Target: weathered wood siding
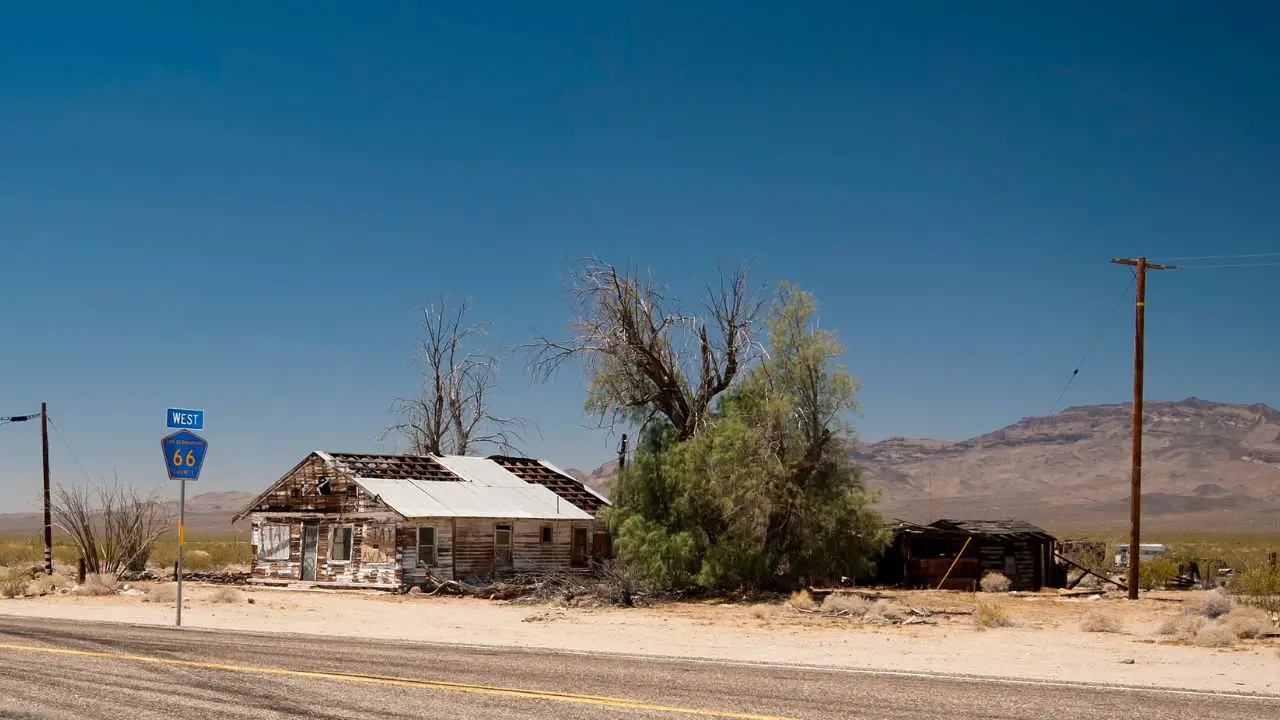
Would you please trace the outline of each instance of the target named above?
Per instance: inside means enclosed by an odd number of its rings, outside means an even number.
[[[1038,590],[1041,584],[1038,569],[1038,554],[1041,550],[1041,544],[1026,540],[1018,539],[1005,544],[987,541],[979,545],[978,554],[980,569],[979,578],[988,573],[999,573],[1007,576],[1011,582],[1010,590]]]
[[[318,528],[316,575],[315,583],[326,583],[398,587],[402,581],[402,561],[397,541],[397,521],[386,514],[378,518],[335,518],[318,520],[265,514],[253,517],[251,576],[258,579],[301,581],[303,527],[313,525]],[[290,529],[290,555],[288,561],[259,559],[262,523],[287,524]],[[346,561],[330,560],[331,530],[335,527],[352,527],[351,559]],[[389,543],[379,542],[377,548],[373,548],[373,536],[379,534],[376,529],[382,529],[381,538],[389,538]]]
[[[436,578],[449,579],[454,578],[454,573],[452,519],[448,518],[438,519],[416,519],[402,523],[398,530],[397,542],[400,549],[402,576],[405,584],[417,584],[423,582],[429,571]],[[436,556],[434,565],[427,567],[420,565],[418,555],[418,529],[425,526],[435,527],[436,536]]]
[[[581,528],[587,531],[587,554],[591,552],[593,521],[575,521],[500,520],[469,518],[458,518],[454,523],[453,553],[454,575],[457,579],[485,578],[504,574],[578,570],[571,565],[572,528]],[[512,567],[507,571],[495,567],[495,527],[500,524],[512,525]],[[542,543],[542,527],[551,527],[551,542]]]

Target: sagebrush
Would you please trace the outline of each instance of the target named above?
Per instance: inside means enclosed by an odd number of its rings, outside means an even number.
[[[1004,605],[997,601],[979,599],[972,617],[974,624],[979,629],[1006,627],[1011,625],[1012,621]]]
[[[997,572],[987,572],[981,579],[980,586],[983,592],[996,593],[1008,592],[1011,586],[1011,580],[1006,576]]]
[[[1123,623],[1119,618],[1101,611],[1096,610],[1087,614],[1081,624],[1081,629],[1086,632],[1099,633],[1120,633],[1123,629]]]

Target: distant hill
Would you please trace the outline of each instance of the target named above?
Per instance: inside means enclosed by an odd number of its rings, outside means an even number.
[[[1122,529],[1127,526],[1131,443],[1131,407],[1128,403],[1073,407],[1049,417],[1029,417],[1004,428],[968,440],[952,441],[923,438],[894,438],[854,446],[852,453],[869,487],[881,489],[880,510],[892,516],[915,521],[928,521],[946,516],[973,519],[1018,517],[1057,531]],[[1190,398],[1182,401],[1148,401],[1144,406],[1143,511],[1145,526],[1153,530],[1280,532],[1280,412],[1264,404],[1237,405]],[[615,471],[615,462],[578,476],[604,486]]]
[[[249,493],[228,491],[197,494],[186,499],[186,533],[197,539],[204,537],[223,537],[248,532],[248,523],[231,524],[231,517],[257,495]],[[39,537],[43,527],[43,518],[41,513],[12,513],[0,515],[0,538]],[[172,501],[170,505],[173,512],[177,514],[177,501]]]

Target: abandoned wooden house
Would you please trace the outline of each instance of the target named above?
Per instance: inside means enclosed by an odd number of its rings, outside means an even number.
[[[595,562],[608,562],[613,547],[598,513],[609,501],[567,473],[541,460],[514,457],[408,456],[315,452],[306,457],[234,517],[233,522],[247,518],[251,523],[253,553],[251,583],[393,588],[422,583],[428,574],[441,579],[473,580],[527,572],[587,570]]]
[[[1057,559],[1058,541],[1042,529],[1025,522],[1014,520],[992,521],[970,521],[942,519],[925,526],[896,520],[894,539],[881,560],[877,580],[881,584],[907,587],[976,590],[982,577],[989,573],[999,573],[1009,578],[1012,590],[1037,590],[1044,587],[1060,588],[1066,585],[1066,568]]]

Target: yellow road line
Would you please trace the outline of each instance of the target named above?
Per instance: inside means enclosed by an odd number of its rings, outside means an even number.
[[[799,720],[795,718],[720,710],[688,708],[657,705],[619,698],[468,684],[388,676],[378,676],[238,665],[125,654],[9,644],[0,644],[0,650],[6,650],[75,656],[250,673],[326,679],[409,687],[415,687],[458,692],[554,701],[716,718],[730,718],[736,720]]]

